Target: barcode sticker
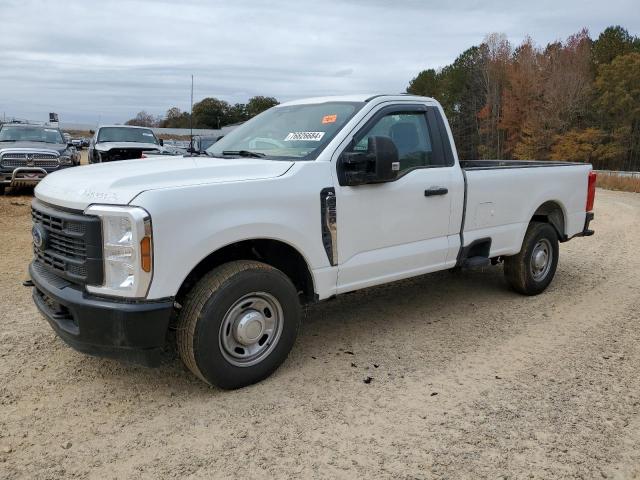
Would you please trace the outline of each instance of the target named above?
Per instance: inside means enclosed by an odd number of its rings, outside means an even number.
[[[285,137],[284,141],[321,141],[325,133],[326,132],[291,132]]]

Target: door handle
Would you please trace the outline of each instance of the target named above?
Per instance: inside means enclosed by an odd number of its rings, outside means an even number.
[[[444,195],[448,194],[448,189],[445,187],[439,187],[435,186],[437,187],[431,187],[424,192],[425,197]]]

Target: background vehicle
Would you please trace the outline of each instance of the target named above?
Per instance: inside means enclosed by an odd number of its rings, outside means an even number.
[[[224,136],[209,136],[195,135],[191,144],[188,149],[189,153],[199,154],[203,154],[207,148],[208,148]]]
[[[165,154],[166,152],[163,147],[163,141],[158,139],[151,129],[142,127],[115,125],[117,126],[103,126],[99,127],[93,137],[89,146],[88,157],[89,163],[97,163],[141,158],[143,153],[150,154]]]
[[[82,150],[82,148],[83,144],[82,139],[76,138],[78,139],[73,139],[71,140],[71,144],[78,150]]]
[[[51,126],[16,123],[5,123],[0,126],[0,194],[4,193],[5,187],[15,187],[35,185],[49,173],[77,164],[79,160],[79,155],[73,146],[66,143],[60,130]]]
[[[309,98],[280,105],[255,117],[207,149],[207,157],[169,158],[107,166],[91,166],[60,174],[39,184],[33,204],[35,257],[30,267],[35,303],[57,333],[77,350],[149,364],[157,363],[171,319],[175,317],[179,355],[192,372],[206,382],[225,388],[235,388],[263,380],[283,362],[293,345],[300,322],[301,305],[367,287],[440,270],[502,263],[511,288],[526,295],[540,294],[551,283],[558,263],[560,242],[590,234],[596,180],[590,165],[555,162],[459,161],[442,108],[433,99],[404,95]],[[76,226],[83,235],[65,233],[83,255],[72,256],[43,240],[51,229],[41,218]]]
[[[166,152],[171,155],[183,155],[187,153],[188,149],[189,143],[185,141],[171,140],[165,140],[163,145]]]

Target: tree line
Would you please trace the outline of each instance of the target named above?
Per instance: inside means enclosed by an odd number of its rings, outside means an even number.
[[[205,98],[193,105],[193,128],[219,129],[224,126],[242,122],[247,120],[267,109],[279,104],[277,98],[261,96],[254,96],[245,103],[231,104],[225,101],[210,97]],[[190,113],[182,111],[177,107],[171,107],[164,116],[155,116],[144,111],[139,112],[133,119],[128,120],[125,124],[137,126],[171,128],[190,128]]]
[[[561,41],[550,43],[544,47],[537,46],[530,37],[515,48],[503,34],[489,34],[483,42],[464,51],[452,64],[438,70],[430,69],[420,72],[408,85],[407,92],[436,98],[442,105],[449,119],[461,159],[482,159],[505,158],[578,161],[592,163],[595,168],[608,169],[640,170],[640,40],[618,25],[604,30],[594,41],[585,29]]]

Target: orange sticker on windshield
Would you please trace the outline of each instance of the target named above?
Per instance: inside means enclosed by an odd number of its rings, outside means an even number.
[[[322,118],[322,124],[327,124],[336,122],[337,118],[337,114],[332,114],[334,115],[327,115]]]

